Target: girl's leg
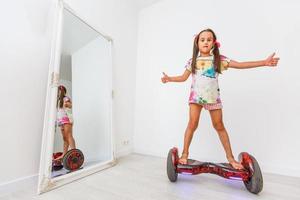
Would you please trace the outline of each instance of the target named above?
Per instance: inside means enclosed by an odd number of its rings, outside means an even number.
[[[217,109],[215,110],[210,110],[210,114],[213,125],[213,126],[218,133],[220,139],[226,154],[227,159],[230,164],[236,169],[242,169],[243,167],[242,165],[235,160],[233,155],[232,151],[228,134],[224,126],[222,118],[222,109]]]
[[[197,104],[190,104],[189,116],[189,120],[188,125],[185,131],[184,142],[184,146],[181,158],[179,159],[179,163],[182,164],[187,164],[187,161],[189,152],[189,148],[194,132],[198,126],[199,119],[202,106]]]
[[[64,124],[64,130],[66,138],[66,141],[67,139],[69,145],[71,149],[75,149],[76,148],[75,143],[75,141],[72,134],[72,124]]]
[[[56,160],[62,159],[64,155],[65,155],[68,150],[69,144],[67,140],[67,138],[64,130],[64,126],[62,124],[61,129],[61,131],[63,139],[63,143],[64,141],[63,146],[63,154],[55,159]]]
[[[67,138],[64,137],[64,141],[63,152],[63,156],[67,153],[69,146],[69,142],[68,144]]]
[[[63,157],[67,152],[69,147],[69,143],[67,139],[67,136],[64,130],[64,126],[63,124],[61,131],[63,135],[64,146],[63,147]]]

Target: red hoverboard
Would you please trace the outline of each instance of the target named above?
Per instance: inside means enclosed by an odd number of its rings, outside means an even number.
[[[79,169],[83,165],[84,161],[84,156],[80,149],[71,149],[65,154],[63,158],[59,160],[55,160],[55,159],[63,154],[62,152],[53,153],[52,167],[52,171],[56,171],[62,169],[63,167],[68,170],[71,171],[73,171]]]
[[[230,164],[226,163],[221,163],[203,162],[191,159],[188,159],[188,163],[183,165],[178,163],[179,158],[178,155],[178,150],[175,146],[174,148],[170,149],[168,154],[167,163],[167,173],[168,177],[171,182],[176,182],[178,174],[189,174],[194,175],[202,173],[209,173],[218,175],[225,178],[243,181],[248,191],[252,193],[257,194],[262,191],[263,185],[263,179],[261,171],[257,161],[254,157],[249,154],[245,152],[240,153],[238,159],[239,157],[239,162],[243,165],[245,169],[239,170],[233,168]]]

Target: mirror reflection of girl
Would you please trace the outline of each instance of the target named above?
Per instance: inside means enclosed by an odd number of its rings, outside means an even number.
[[[58,109],[57,116],[57,123],[61,130],[61,131],[63,138],[64,143],[63,150],[63,154],[57,158],[55,159],[57,160],[62,158],[67,152],[70,146],[70,149],[74,149],[76,148],[74,139],[72,133],[73,120],[72,113],[72,104],[71,99],[67,96],[66,95],[67,91],[65,87],[61,84],[58,88],[58,92],[57,105]]]
[[[191,74],[193,79],[189,101],[190,111],[190,115],[189,122],[185,131],[183,151],[178,163],[187,164],[190,144],[194,133],[198,125],[200,115],[202,108],[209,110],[213,126],[218,133],[220,139],[225,151],[228,162],[236,169],[242,169],[243,167],[240,163],[235,160],[232,152],[228,134],[223,122],[222,115],[222,104],[220,96],[218,81],[218,75],[224,70],[231,68],[243,69],[267,66],[274,67],[277,65],[279,58],[275,57],[275,52],[266,59],[258,61],[240,62],[228,59],[227,57],[220,55],[219,50],[220,45],[217,41],[215,33],[210,29],[205,29],[195,36],[194,42],[193,57],[187,62],[186,69],[181,76],[175,76],[171,77],[164,73],[164,75],[161,79],[163,83],[172,82],[185,82]]]

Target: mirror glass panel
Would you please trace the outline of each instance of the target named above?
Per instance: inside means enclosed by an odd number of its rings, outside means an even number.
[[[110,43],[107,39],[100,34],[66,9],[63,10],[62,37],[57,98],[56,107],[56,118],[53,151],[52,169],[51,178],[61,176],[112,159],[111,126],[111,66]]]

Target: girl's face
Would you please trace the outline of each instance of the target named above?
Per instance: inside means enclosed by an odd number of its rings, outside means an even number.
[[[214,40],[213,35],[212,33],[208,31],[206,31],[202,32],[199,36],[198,43],[198,47],[201,55],[206,56],[210,55],[210,50],[213,48],[214,44]]]

